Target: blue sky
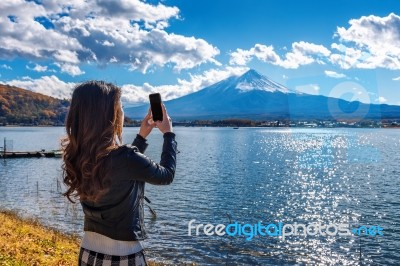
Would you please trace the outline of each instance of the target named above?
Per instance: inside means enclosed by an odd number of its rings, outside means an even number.
[[[328,1],[202,0],[168,0],[164,1],[112,0],[67,1],[45,0],[37,1],[5,0],[0,2],[0,82],[17,86],[61,98],[69,97],[71,90],[76,83],[90,79],[101,79],[116,83],[123,88],[123,100],[128,104],[136,104],[147,101],[147,95],[152,92],[160,92],[164,99],[172,99],[196,91],[231,75],[239,75],[251,68],[290,88],[313,94],[319,94],[372,103],[384,103],[400,105],[400,1]]]

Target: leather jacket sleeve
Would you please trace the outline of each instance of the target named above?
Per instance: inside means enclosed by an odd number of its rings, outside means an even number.
[[[137,133],[136,137],[133,142],[132,145],[137,147],[141,153],[144,153],[148,145],[147,142],[147,140],[140,135],[138,134]]]
[[[128,159],[127,166],[128,167],[133,179],[156,185],[167,185],[173,182],[176,165],[176,157],[177,143],[175,140],[175,134],[172,132],[168,132],[163,134],[163,139],[164,139],[160,163],[155,162],[143,154],[148,145],[145,139],[139,135],[135,139],[132,145],[137,147],[137,149],[131,149],[128,151],[127,158]]]

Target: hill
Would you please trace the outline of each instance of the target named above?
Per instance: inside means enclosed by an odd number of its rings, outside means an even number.
[[[0,126],[10,125],[31,126],[46,125],[61,126],[65,124],[65,119],[70,105],[70,101],[65,99],[63,100],[44,95],[20,88],[2,84],[0,84]],[[133,120],[125,116],[124,122],[124,126],[140,126],[140,121]]]
[[[7,85],[0,84],[0,125],[60,125],[64,124],[65,119],[69,105],[69,100],[62,100],[58,99],[38,93],[23,89]]]

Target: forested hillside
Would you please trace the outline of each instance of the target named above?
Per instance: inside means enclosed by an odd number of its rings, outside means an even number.
[[[63,125],[69,105],[69,100],[62,100],[47,96],[42,94],[19,88],[7,85],[0,84],[0,125]]]

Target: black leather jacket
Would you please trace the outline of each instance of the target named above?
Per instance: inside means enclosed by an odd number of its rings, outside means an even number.
[[[145,139],[138,134],[131,145],[124,145],[113,151],[109,154],[106,161],[109,171],[105,174],[110,175],[111,180],[110,189],[97,203],[86,201],[80,201],[85,215],[84,224],[84,230],[96,232],[116,240],[129,241],[147,239],[144,223],[144,196],[145,182],[157,185],[167,185],[173,182],[175,172],[176,162],[176,154],[177,144],[174,133],[168,132],[163,135],[164,140],[160,164],[156,163],[143,154],[148,145]]]

